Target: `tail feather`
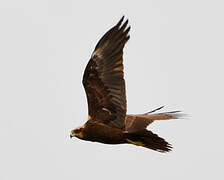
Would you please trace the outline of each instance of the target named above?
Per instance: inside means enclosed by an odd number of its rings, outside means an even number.
[[[140,132],[136,133],[128,133],[128,137],[126,138],[127,142],[128,143],[144,147],[160,152],[167,152],[171,151],[172,147],[171,144],[170,144],[156,134],[155,134],[150,131],[145,130],[145,131]]]
[[[159,109],[163,108],[161,107],[157,109],[147,113],[143,114],[138,114],[126,115],[125,122],[125,130],[129,132],[137,132],[147,128],[148,125],[157,120],[166,120],[177,119],[181,119],[185,117],[186,117],[186,115],[182,113],[180,112],[182,111],[175,111],[160,113],[152,113]]]
[[[156,120],[164,120],[177,119],[181,119],[187,116],[179,111],[174,111],[159,113],[153,113],[163,108],[165,106],[162,106],[158,108],[146,113],[142,114],[138,114],[126,115],[125,122],[125,132],[127,135],[126,141],[128,143],[136,145],[141,146],[154,150],[161,152],[167,152],[171,151],[172,147],[171,145],[162,138],[157,135],[146,129],[148,125],[155,121]]]
[[[156,120],[165,120],[178,119],[182,118],[186,116],[185,114],[181,113],[181,111],[173,111],[169,112],[160,113],[150,114],[144,114],[144,117],[149,119]]]
[[[166,106],[162,106],[160,107],[146,113],[145,114],[153,113],[165,107]]]

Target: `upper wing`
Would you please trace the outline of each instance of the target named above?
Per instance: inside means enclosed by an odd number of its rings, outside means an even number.
[[[92,120],[99,121],[112,127],[120,128],[124,128],[124,122],[126,114],[126,105],[125,82],[123,76],[123,49],[125,44],[130,37],[128,34],[130,27],[126,28],[128,20],[122,25],[121,25],[124,18],[123,16],[122,19],[102,37],[96,46],[91,58],[86,67],[83,78],[83,84],[86,92],[88,103],[89,115]]]

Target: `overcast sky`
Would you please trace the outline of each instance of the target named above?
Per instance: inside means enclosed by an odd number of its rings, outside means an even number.
[[[223,171],[224,131],[223,133],[224,71],[224,20],[223,1],[190,0],[186,1],[170,0],[125,1],[116,0],[110,1],[40,0],[36,1],[28,0],[0,0],[0,154],[0,180],[28,180],[97,179],[101,180],[128,179],[151,179],[155,180],[168,179],[176,180],[203,179],[224,179]],[[83,141],[69,138],[70,130],[85,123],[87,119],[87,105],[86,96],[81,82],[84,69],[99,38],[110,28],[118,22],[122,15],[129,19],[131,27],[131,37],[124,50],[125,75],[127,91],[128,113],[143,113],[163,105],[167,106],[163,111],[181,110],[189,115],[188,119],[154,123],[149,129],[163,137],[175,147],[171,153],[163,154],[144,148],[131,145],[108,145]]]

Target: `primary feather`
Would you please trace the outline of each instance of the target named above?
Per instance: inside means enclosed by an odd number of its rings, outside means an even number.
[[[89,114],[92,120],[102,122],[112,127],[120,128],[124,128],[124,121],[126,113],[126,103],[125,82],[123,76],[123,49],[125,44],[128,40],[130,36],[128,34],[130,27],[126,28],[127,27],[128,19],[122,26],[123,16],[122,19],[102,37],[96,46],[94,51],[88,64],[85,70],[83,78],[83,83],[86,93],[88,102]]]

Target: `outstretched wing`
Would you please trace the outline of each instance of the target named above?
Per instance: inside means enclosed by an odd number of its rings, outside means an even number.
[[[125,82],[123,76],[123,49],[125,44],[130,37],[128,34],[130,27],[126,28],[128,23],[128,19],[122,26],[122,24],[124,17],[122,17],[120,21],[103,36],[97,44],[89,62],[88,63],[84,73],[83,79],[83,83],[86,93],[88,102],[88,106],[90,119],[95,121],[99,121],[112,127],[123,129],[124,127],[124,122],[126,114],[126,105]]]

